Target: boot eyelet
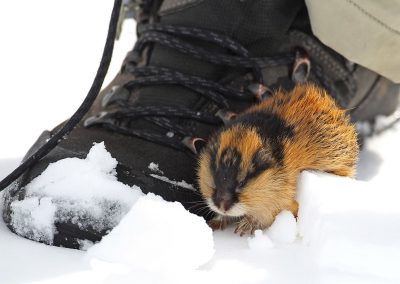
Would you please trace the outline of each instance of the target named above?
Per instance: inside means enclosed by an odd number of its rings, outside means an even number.
[[[86,119],[85,118],[84,124],[83,122],[84,127],[89,127],[93,125],[101,123],[103,120],[108,114],[108,112],[104,111],[101,112],[93,116],[91,116]]]
[[[105,107],[111,103],[119,99],[125,100],[128,99],[130,93],[128,89],[124,87],[118,86],[113,86],[104,96],[102,100],[102,107]]]

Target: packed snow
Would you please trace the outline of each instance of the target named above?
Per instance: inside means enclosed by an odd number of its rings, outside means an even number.
[[[163,171],[159,169],[159,165],[157,163],[151,162],[148,166],[148,168],[152,171],[156,173],[163,174],[165,173]]]
[[[290,211],[285,210],[276,216],[275,222],[267,229],[267,233],[269,237],[273,242],[283,244],[289,244],[294,242],[296,238],[297,234],[297,228],[296,219]]]
[[[18,234],[29,236],[29,238],[49,244],[53,244],[53,237],[56,230],[54,222],[70,222],[78,225],[83,231],[90,226],[98,232],[110,230],[117,225],[133,204],[142,194],[140,188],[136,187],[132,188],[117,181],[115,168],[118,162],[106,151],[104,143],[100,143],[93,146],[85,159],[73,158],[67,158],[49,165],[45,171],[26,186],[26,198],[20,201],[15,201],[11,204],[12,214],[12,224]]]
[[[274,247],[274,244],[268,235],[266,234],[261,230],[257,230],[254,232],[254,236],[248,238],[248,244],[250,249],[256,251],[261,251],[265,249],[269,249]]]
[[[308,173],[303,173],[299,182],[299,200],[301,205],[299,213],[299,229],[303,244],[308,246],[314,251],[318,265],[323,267],[351,273],[364,274],[400,281],[400,212],[399,199],[400,195],[398,185],[386,188],[377,183],[368,183],[324,174]]]
[[[214,253],[214,244],[211,230],[202,218],[190,213],[178,202],[166,202],[160,197],[149,193],[138,200],[116,228],[111,231],[102,241],[88,250],[88,255],[112,262],[128,264],[132,267],[149,270],[164,271],[173,271],[177,272],[196,269],[210,260]]]
[[[179,204],[162,201],[158,196],[141,194],[138,188],[132,188],[117,182],[113,169],[116,162],[99,143],[93,158],[66,160],[64,165],[52,164],[54,172],[65,166],[65,170],[59,172],[58,178],[49,174],[48,179],[63,184],[63,178],[78,176],[72,164],[87,168],[89,174],[118,191],[113,202],[123,202],[119,210],[108,216],[103,216],[115,228],[97,245],[82,239],[80,251],[55,247],[22,238],[10,232],[0,217],[0,283],[182,283],[294,283],[298,284],[321,283],[400,283],[400,228],[399,209],[395,207],[400,197],[398,170],[398,162],[400,155],[400,125],[376,137],[368,140],[361,154],[356,180],[316,173],[303,173],[299,181],[299,196],[300,209],[296,224],[290,212],[283,212],[269,230],[257,230],[254,236],[240,237],[233,233],[233,228],[212,232],[200,218],[185,211]],[[63,3],[63,14],[53,1],[3,1],[0,5],[0,31],[8,40],[2,44],[0,73],[3,83],[2,105],[19,107],[4,107],[0,113],[0,130],[4,133],[0,151],[0,178],[18,165],[21,158],[43,129],[53,127],[71,114],[85,95],[95,73],[104,42],[112,1],[76,0]],[[20,203],[16,202],[13,209],[20,214],[21,230],[28,229],[36,239],[51,243],[53,232],[52,224],[60,210],[60,190],[49,191],[52,184],[43,180],[30,188],[31,197]],[[133,21],[127,21],[120,39],[116,46],[108,82],[118,70],[125,54],[134,45],[135,31]],[[71,193],[70,199],[80,195],[75,202],[85,201],[99,207],[89,214],[101,213],[101,202],[92,202],[94,197],[109,199],[108,189],[100,185],[94,189],[94,179],[87,185],[70,180],[82,190]],[[35,66],[34,71],[25,76],[21,85],[21,66]],[[26,53],[26,42],[30,43],[30,52]],[[49,13],[49,7],[58,12]],[[12,11],[18,11],[18,19]],[[165,177],[162,172],[153,173]],[[148,212],[158,212],[157,216]]]
[[[296,239],[297,235],[297,226],[296,219],[290,211],[284,210],[276,216],[274,223],[267,229],[263,232],[262,230],[256,230],[253,237],[248,237],[248,244],[251,249],[256,250],[276,247],[274,246],[278,245],[282,245],[289,244],[293,243]]]

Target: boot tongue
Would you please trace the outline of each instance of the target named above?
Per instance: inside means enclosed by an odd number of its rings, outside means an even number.
[[[158,13],[161,17],[160,23],[201,28],[214,31],[231,37],[246,46],[263,38],[273,38],[281,36],[287,32],[301,6],[301,1],[293,0],[164,0],[160,8]]]
[[[160,23],[179,26],[192,27],[213,31],[230,37],[247,47],[261,39],[270,38],[275,40],[287,32],[301,4],[296,4],[297,0],[278,0],[274,1],[254,0],[164,0],[160,7],[158,14]],[[150,65],[170,68],[186,74],[199,76],[212,80],[219,80],[226,72],[226,67],[212,64],[205,61],[199,60],[167,47],[155,44],[150,55],[148,63]],[[200,95],[181,86],[152,86],[141,89],[137,103],[144,104],[162,104],[183,106],[193,108],[199,101]],[[218,46],[206,44],[201,41],[186,38],[187,41],[195,45],[199,45],[208,49],[223,52]],[[265,54],[275,53],[266,46]]]

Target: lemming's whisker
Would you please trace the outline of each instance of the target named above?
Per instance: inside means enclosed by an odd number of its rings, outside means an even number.
[[[203,206],[202,204],[194,204],[190,206],[187,208],[189,210],[194,209],[198,207]]]
[[[195,204],[199,203],[203,204],[206,202],[203,200],[198,200],[196,201],[188,201],[185,203],[191,203]]]
[[[188,209],[192,209],[197,207],[195,206],[207,206],[206,202],[203,200],[199,200],[195,201],[189,201],[185,203],[192,204]]]
[[[188,210],[193,209],[195,209],[200,213],[206,209],[208,209],[208,207],[206,203],[204,202],[193,202],[194,204],[188,208]],[[200,207],[201,208],[196,208],[196,207]]]
[[[196,194],[198,196],[202,197],[201,193],[197,190],[193,190],[192,192]]]
[[[208,212],[211,210],[207,207],[209,206],[205,206],[201,208],[200,207],[199,212]]]
[[[204,204],[194,204],[196,205],[192,206],[193,209],[193,207],[198,205],[201,206],[200,208],[196,209],[199,214],[204,215],[205,215],[206,218],[211,214],[213,213],[205,202],[202,203]]]
[[[216,212],[214,212],[207,207],[208,211],[208,212],[205,217],[208,218],[209,218],[210,214],[211,216]]]

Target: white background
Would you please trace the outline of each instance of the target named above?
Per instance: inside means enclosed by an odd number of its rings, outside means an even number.
[[[72,115],[86,95],[97,70],[106,36],[113,0],[72,0],[68,1],[52,0],[37,0],[33,1],[22,0],[18,1],[0,1],[0,96],[1,100],[0,121],[0,157],[7,158],[22,157],[44,129],[51,129]],[[132,20],[125,25],[123,37],[116,45],[116,50],[107,80],[108,81],[116,74],[125,54],[132,48],[136,37]]]

